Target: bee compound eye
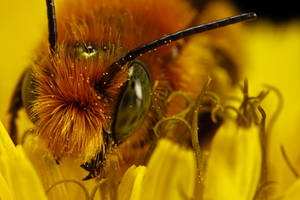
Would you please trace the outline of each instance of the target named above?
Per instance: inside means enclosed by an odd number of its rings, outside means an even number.
[[[124,84],[116,110],[115,115],[113,126],[113,133],[115,141],[119,144],[125,141],[129,137],[141,126],[148,111],[151,103],[151,82],[150,77],[148,72],[141,62],[134,62],[130,64],[129,73],[129,80]]]
[[[34,102],[34,99],[35,101],[37,97],[37,93],[35,92],[36,86],[36,82],[33,73],[33,69],[30,67],[26,69],[22,85],[22,99],[25,109],[26,112],[32,122],[36,122],[38,120],[38,116],[33,114],[32,110]]]

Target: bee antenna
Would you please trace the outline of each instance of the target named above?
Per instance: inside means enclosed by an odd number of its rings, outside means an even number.
[[[180,31],[170,34],[158,39],[143,45],[135,49],[130,51],[124,58],[127,62],[132,60],[141,55],[147,52],[168,44],[174,41],[196,34],[207,31],[226,26],[237,23],[242,21],[246,21],[256,19],[257,17],[256,13],[255,13],[249,12],[251,13],[245,13],[215,21],[197,26],[196,26]]]
[[[56,43],[57,39],[57,33],[56,20],[55,11],[54,0],[46,0],[47,9],[48,27],[49,35],[49,39],[50,49],[52,53],[55,52]]]
[[[148,43],[140,46],[128,52],[125,56],[121,58],[116,62],[112,64],[105,76],[104,75],[95,89],[101,90],[101,88],[106,87],[108,82],[119,72],[122,66],[140,56],[143,54],[162,46],[166,45],[172,42],[192,35],[211,30],[229,25],[244,21],[253,20],[257,18],[256,13],[251,12],[245,13],[226,18],[197,26],[189,28],[170,34]]]

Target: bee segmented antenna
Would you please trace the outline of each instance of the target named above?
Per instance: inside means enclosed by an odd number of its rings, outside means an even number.
[[[256,19],[257,16],[256,13],[249,12],[251,13],[245,13],[238,15],[226,18],[197,26],[192,27],[184,30],[173,33],[153,41],[143,45],[135,49],[130,51],[124,58],[120,58],[128,62],[134,59],[140,55],[152,50],[153,50],[159,47],[189,36],[203,32],[211,30],[222,27],[240,22],[245,21]]]
[[[54,0],[46,0],[47,10],[48,25],[49,37],[49,43],[51,52],[55,52],[55,51],[57,36],[56,20],[55,11]]]
[[[166,45],[172,42],[192,35],[211,30],[229,25],[244,21],[253,20],[257,18],[256,13],[251,12],[245,13],[215,21],[205,24],[188,28],[174,33],[170,34],[148,43],[140,46],[128,52],[125,56],[121,58],[117,61],[112,64],[109,71],[106,76],[104,76],[100,82],[101,83],[105,82],[106,83],[108,82],[118,73],[122,66],[138,57],[143,54],[162,46]],[[101,88],[106,87],[102,84],[99,84]]]

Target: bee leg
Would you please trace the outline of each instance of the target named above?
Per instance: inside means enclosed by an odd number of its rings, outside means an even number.
[[[104,167],[105,162],[106,158],[106,152],[113,146],[114,142],[111,135],[110,130],[108,133],[104,128],[102,129],[104,136],[105,146],[105,150],[102,150],[93,157],[89,162],[85,162],[84,164],[80,165],[82,168],[89,172],[89,174],[84,178],[81,180],[88,180],[96,177],[100,175],[101,172]]]
[[[17,85],[13,94],[10,106],[8,112],[10,114],[9,127],[9,133],[11,138],[15,145],[16,143],[17,145],[18,136],[18,132],[16,124],[16,120],[18,116],[18,111],[23,107],[22,92],[22,88],[23,80],[25,76],[25,73],[23,73]]]
[[[89,172],[89,174],[84,178],[81,180],[88,180],[97,177],[100,173],[103,168],[105,159],[103,151],[101,151],[93,158],[88,162],[84,163],[85,164],[80,165],[81,167]]]

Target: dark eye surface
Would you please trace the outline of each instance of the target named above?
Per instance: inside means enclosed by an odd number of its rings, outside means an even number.
[[[28,68],[25,72],[25,75],[23,80],[22,89],[22,99],[25,109],[25,110],[29,117],[32,122],[36,122],[38,118],[38,116],[34,116],[32,112],[33,102],[37,98],[37,94],[35,92],[36,83],[34,79],[33,74],[32,68]]]
[[[118,103],[116,112],[113,127],[113,131],[116,142],[119,144],[123,142],[134,133],[135,130],[140,127],[149,109],[151,102],[151,83],[149,75],[145,68],[142,65],[142,63],[134,62],[129,69],[129,79],[127,83],[123,87],[123,92]]]

